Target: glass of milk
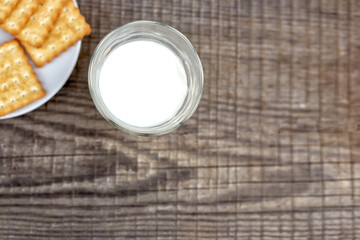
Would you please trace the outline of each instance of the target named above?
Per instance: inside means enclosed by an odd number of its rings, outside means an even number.
[[[166,134],[176,129],[192,116],[199,104],[203,89],[203,71],[200,59],[195,49],[187,38],[174,28],[157,22],[147,21],[137,21],[125,25],[108,34],[99,44],[95,50],[89,66],[89,84],[90,92],[96,107],[103,117],[113,125],[119,129],[134,135],[155,136]]]

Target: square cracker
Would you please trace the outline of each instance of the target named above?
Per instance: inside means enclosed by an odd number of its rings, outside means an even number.
[[[22,43],[30,57],[37,66],[41,67],[50,61],[71,46],[75,44],[78,40],[82,40],[84,36],[88,35],[92,32],[89,24],[87,24],[83,15],[81,15],[79,10],[74,4],[71,0],[69,0],[65,6],[56,23],[53,30],[41,48],[37,48],[33,47],[26,43]]]
[[[2,23],[8,17],[15,7],[19,0],[0,0],[0,23]]]
[[[22,43],[26,43],[35,47],[41,47],[44,42],[48,36],[49,32],[52,30],[53,26],[62,10],[63,6],[67,3],[67,0],[45,0],[45,1],[30,18],[30,19],[25,26],[19,33],[17,37]]]
[[[15,8],[8,17],[1,25],[0,27],[12,35],[17,35],[20,31],[26,24],[30,19],[34,12],[38,11],[37,10],[41,5],[44,1],[45,0],[20,0],[18,4],[17,4]]]
[[[36,75],[33,71],[26,55],[17,40],[11,40],[13,41],[7,42],[0,46],[0,116],[3,116],[36,100],[45,96],[45,91],[41,88],[41,83],[37,80]]]

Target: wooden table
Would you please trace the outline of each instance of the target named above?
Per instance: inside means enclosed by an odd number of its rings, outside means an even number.
[[[0,122],[0,239],[233,239],[360,239],[360,0],[148,0],[79,0],[80,9],[93,28],[92,36],[85,38],[78,63],[68,83],[52,100],[38,110],[19,118]],[[131,136],[115,129],[104,120],[95,109],[88,90],[87,74],[90,58],[95,47],[105,34],[123,24],[140,19],[161,21],[178,29],[190,39],[198,51],[204,67],[205,83],[203,98],[196,114],[176,132],[162,137],[148,138]]]

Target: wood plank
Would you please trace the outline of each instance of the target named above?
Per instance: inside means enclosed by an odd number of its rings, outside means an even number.
[[[80,9],[93,28],[92,35],[84,40],[79,61],[68,83],[50,102],[26,116],[0,122],[0,239],[264,239],[360,239],[360,81],[360,2],[356,0],[232,0],[218,1],[214,0],[180,1],[173,0],[131,1],[79,0]],[[96,110],[89,94],[87,82],[87,71],[91,55],[97,44],[108,32],[126,23],[141,19],[160,21],[178,28],[194,43],[204,66],[205,82],[203,98],[197,112],[187,123],[174,133],[156,138],[135,137],[116,130],[105,121]]]

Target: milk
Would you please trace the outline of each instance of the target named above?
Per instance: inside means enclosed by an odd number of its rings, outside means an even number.
[[[154,127],[162,124],[173,118],[180,109],[187,95],[188,90],[186,73],[182,63],[175,53],[171,51],[168,47],[156,42],[144,40],[139,40],[124,44],[110,52],[101,69],[99,80],[99,87],[102,99],[109,111],[120,120],[130,125],[138,127]]]

